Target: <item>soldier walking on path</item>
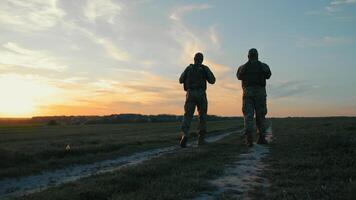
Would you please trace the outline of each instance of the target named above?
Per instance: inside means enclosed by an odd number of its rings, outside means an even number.
[[[199,146],[205,142],[204,138],[206,131],[207,112],[208,104],[206,95],[207,83],[214,84],[216,80],[215,77],[208,67],[202,64],[204,58],[202,53],[196,53],[194,59],[194,64],[190,64],[184,71],[181,75],[179,81],[182,84],[184,84],[184,89],[187,93],[186,94],[186,99],[184,107],[184,116],[181,129],[183,134],[179,144],[182,148],[186,147],[190,125],[195,111],[196,106],[199,114],[199,137],[198,142]]]
[[[267,114],[266,91],[266,79],[269,79],[271,77],[271,73],[270,69],[268,65],[259,61],[258,58],[258,53],[256,49],[253,48],[248,51],[248,62],[247,62],[239,67],[237,73],[237,78],[242,81],[243,94],[243,98],[242,109],[244,117],[245,134],[245,138],[247,146],[251,147],[253,145],[252,138],[252,133],[254,129],[254,115],[256,115],[257,137],[258,137],[257,142],[259,144],[268,144],[265,138],[266,130],[266,124],[265,115]]]

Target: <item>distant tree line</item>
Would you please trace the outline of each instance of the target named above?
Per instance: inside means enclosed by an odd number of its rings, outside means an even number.
[[[66,124],[70,125],[91,124],[110,124],[131,123],[144,123],[167,122],[175,122],[182,121],[183,117],[184,116],[176,115],[163,114],[157,115],[153,115],[131,114],[112,114],[114,115],[100,116],[46,116],[32,117],[30,120],[34,123],[44,123],[49,125]],[[213,115],[209,115],[208,118],[209,121],[236,119],[238,117],[225,117]],[[197,116],[195,116],[193,120],[197,120]]]

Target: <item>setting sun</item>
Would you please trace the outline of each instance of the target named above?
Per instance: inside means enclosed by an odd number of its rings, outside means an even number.
[[[0,77],[0,90],[3,94],[0,99],[0,112],[1,116],[9,117],[18,116],[24,117],[27,116],[31,116],[35,112],[37,107],[41,102],[47,102],[46,96],[47,97],[54,92],[54,88],[51,87],[37,80],[30,76],[24,76],[12,74],[7,74]]]

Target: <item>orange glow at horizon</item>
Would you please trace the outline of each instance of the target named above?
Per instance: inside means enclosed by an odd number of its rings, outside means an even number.
[[[164,79],[157,77],[145,76],[143,83],[136,83],[121,85],[116,83],[101,85],[97,83],[90,85],[87,83],[70,83],[64,87],[69,91],[61,90],[61,84],[57,85],[38,77],[13,74],[4,74],[0,76],[0,90],[2,93],[0,100],[0,117],[22,117],[64,115],[105,115],[125,113],[150,114],[171,114],[182,115],[184,111],[183,109],[185,94],[181,86],[176,81]],[[237,81],[222,80],[215,85],[210,85],[207,91],[209,104],[208,114],[212,115],[231,116],[242,116],[241,105],[241,89]],[[353,115],[353,110],[348,111],[344,109],[331,109],[324,105],[300,108],[294,100],[282,99],[275,99],[268,97],[268,117],[299,116]],[[163,83],[164,87],[159,87]]]
[[[39,103],[44,104],[48,101],[47,96],[53,93],[55,89],[43,83],[39,82],[35,80],[30,76],[22,76],[14,74],[8,74],[0,76],[0,90],[2,94],[0,101],[0,117],[29,117],[33,115],[37,110]]]

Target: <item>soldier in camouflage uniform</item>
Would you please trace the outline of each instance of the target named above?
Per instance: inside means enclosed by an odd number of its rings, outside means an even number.
[[[266,93],[266,79],[269,79],[271,77],[271,73],[270,69],[268,65],[259,61],[258,58],[258,54],[257,50],[253,48],[249,50],[248,55],[248,62],[238,68],[237,74],[237,78],[242,81],[243,95],[243,102],[242,109],[244,116],[245,136],[247,146],[252,146],[252,134],[254,127],[254,115],[256,115],[257,137],[258,135],[257,144],[268,144],[265,138],[266,128],[265,115],[267,114]]]
[[[204,58],[202,53],[196,53],[194,59],[194,64],[190,64],[184,71],[181,75],[179,81],[182,84],[184,84],[184,90],[187,91],[186,95],[186,99],[184,107],[184,111],[185,111],[181,129],[183,133],[180,143],[181,147],[186,147],[188,134],[191,122],[195,111],[196,106],[199,114],[199,135],[198,144],[204,144],[204,136],[206,132],[207,111],[208,105],[207,99],[206,95],[207,83],[214,84],[216,79],[213,74],[208,67],[202,64]]]

